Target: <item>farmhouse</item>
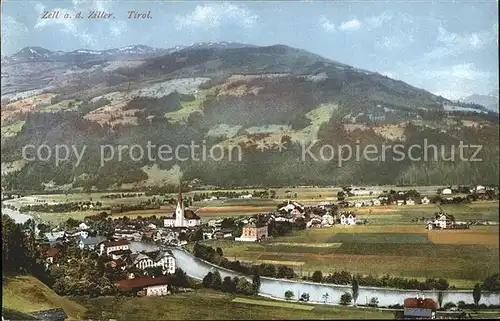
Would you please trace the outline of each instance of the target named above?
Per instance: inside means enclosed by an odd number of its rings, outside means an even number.
[[[415,205],[415,201],[413,199],[410,199],[406,200],[406,205]]]
[[[418,298],[408,298],[404,300],[404,310],[401,317],[405,319],[436,319],[437,304],[434,300],[430,299],[421,298],[417,297]]]
[[[451,188],[444,188],[441,192],[442,195],[451,195],[452,193],[452,192]]]
[[[421,203],[424,204],[429,204],[430,202],[430,200],[426,197],[425,197],[421,199]]]
[[[352,213],[342,213],[340,216],[340,224],[343,225],[356,225],[356,215]]]
[[[54,263],[54,260],[57,255],[59,251],[57,247],[53,247],[51,246],[46,252],[46,261],[49,265],[50,264]]]
[[[430,221],[427,222],[427,227],[430,231],[434,228],[439,228],[444,229],[453,228],[455,225],[455,219],[453,215],[451,215],[443,213],[437,213],[434,219]]]
[[[262,226],[254,223],[251,223],[244,226],[243,229],[241,237],[237,238],[234,239],[237,241],[242,241],[253,242],[258,241],[264,239],[268,237],[268,228],[267,224]]]
[[[161,276],[152,278],[146,277],[138,278],[116,281],[114,284],[120,292],[129,293],[133,293],[140,296],[162,296],[168,294],[168,276]]]
[[[322,220],[321,224],[324,226],[330,226],[334,224],[334,220],[333,216],[328,213],[322,216]]]

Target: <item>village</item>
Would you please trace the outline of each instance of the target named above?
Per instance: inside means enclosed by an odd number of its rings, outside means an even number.
[[[295,230],[322,228],[337,226],[345,227],[370,224],[368,215],[363,216],[356,213],[356,208],[374,207],[387,205],[410,206],[418,204],[449,202],[455,203],[468,202],[491,194],[491,189],[480,186],[468,189],[474,194],[463,197],[447,198],[448,189],[438,190],[438,195],[431,197],[421,197],[419,193],[413,190],[405,191],[392,191],[380,193],[366,189],[346,188],[338,194],[338,202],[323,201],[313,205],[305,205],[293,200],[285,201],[278,205],[274,212],[227,218],[215,218],[204,222],[198,214],[188,206],[192,202],[183,197],[181,184],[179,184],[175,211],[172,216],[152,216],[145,218],[111,217],[112,211],[104,211],[80,221],[71,218],[57,227],[39,223],[37,238],[40,250],[39,261],[44,263],[47,270],[53,265],[59,266],[63,257],[67,256],[68,248],[72,248],[101,257],[107,269],[111,271],[110,278],[117,290],[125,294],[153,296],[170,294],[168,285],[178,269],[171,247],[183,247],[189,243],[211,240],[231,240],[237,242],[266,242]],[[439,229],[468,229],[472,225],[485,223],[480,221],[456,221],[453,215],[440,212],[422,221],[428,230]],[[78,204],[81,208],[100,207],[102,203],[89,201]],[[370,198],[355,201],[345,200],[353,196],[367,196]],[[253,198],[252,194],[233,195],[241,199]],[[212,196],[204,201],[216,201],[220,197]],[[51,206],[60,207],[65,204],[54,202]],[[47,206],[47,204],[35,201],[36,206]],[[102,198],[117,198],[113,194]]]

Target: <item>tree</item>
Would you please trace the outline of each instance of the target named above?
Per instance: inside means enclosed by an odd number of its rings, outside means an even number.
[[[220,257],[223,257],[223,252],[222,248],[218,247],[217,247],[216,251],[218,255],[219,253]]]
[[[440,308],[444,307],[442,306],[443,298],[444,295],[442,291],[438,291],[437,295],[437,299],[439,304],[439,308]]]
[[[261,285],[260,275],[257,273],[253,275],[252,282],[253,288],[255,293],[258,293]]]
[[[287,290],[284,295],[286,300],[290,300],[294,297],[294,293],[291,290]]]
[[[484,291],[495,292],[500,292],[500,273],[496,273],[485,279],[482,285],[482,289],[486,290]]]
[[[227,276],[229,277],[225,277],[222,283],[221,289],[223,293],[224,292],[232,293],[233,287],[232,285],[233,281],[231,278],[232,277]]]
[[[313,282],[318,282],[316,283],[322,282],[323,278],[322,272],[318,270],[317,270],[313,272],[312,278],[311,278]]]
[[[340,300],[340,304],[343,305],[348,305],[350,304],[352,300],[352,296],[349,292],[345,292],[341,297]]]
[[[352,296],[354,303],[355,307],[357,304],[357,299],[359,295],[359,285],[358,280],[356,276],[353,276],[352,283]]]
[[[211,289],[212,288],[216,290],[218,290],[221,288],[222,284],[222,279],[220,273],[217,271],[215,271],[212,275],[213,279],[212,277]]]
[[[474,288],[473,291],[473,296],[474,302],[476,306],[477,307],[478,307],[481,297],[481,287],[479,283],[477,283]]]
[[[308,302],[310,298],[310,297],[309,293],[302,293],[302,294],[299,300],[300,301]]]
[[[212,284],[213,280],[213,276],[212,272],[208,272],[204,278],[203,277],[202,283],[203,287],[208,288],[210,288]]]
[[[236,287],[237,285],[237,292],[243,294],[252,294],[253,292],[253,286],[245,277],[241,277],[238,281]]]
[[[324,301],[325,305],[329,297],[329,295],[330,294],[326,293],[322,295],[322,297]]]
[[[189,283],[186,273],[180,268],[177,268],[173,276],[172,282],[172,286],[181,287],[188,287]]]

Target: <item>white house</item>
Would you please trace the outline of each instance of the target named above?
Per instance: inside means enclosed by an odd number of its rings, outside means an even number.
[[[175,263],[175,259],[173,255],[170,251],[161,251],[157,252],[153,252],[147,253],[142,252],[131,256],[132,264],[137,268],[143,270],[147,268],[156,267],[161,267],[164,274],[174,274],[176,266]]]
[[[476,187],[476,191],[483,190],[485,189],[485,187],[481,185],[477,185]]]
[[[415,205],[415,201],[413,199],[410,199],[406,200],[406,205]]]
[[[121,240],[104,242],[105,243],[100,244],[100,252],[101,256],[103,254],[110,255],[111,252],[126,250],[130,250],[130,243],[128,240],[122,239]]]
[[[238,198],[243,199],[250,199],[254,196],[252,194],[248,194],[246,195],[242,195]]]
[[[448,195],[452,194],[452,190],[449,188],[444,188],[443,190],[442,188],[441,194],[444,195]]]
[[[78,229],[81,230],[88,230],[90,227],[86,224],[83,222],[79,224]]]
[[[424,204],[429,204],[430,202],[430,200],[426,197],[425,197],[421,199],[421,203]]]
[[[434,227],[445,229],[450,227],[455,224],[455,220],[453,216],[452,215],[444,214],[438,214],[434,220],[428,222],[427,225],[428,229],[430,230]]]
[[[380,206],[381,204],[380,200],[376,199],[373,200],[373,205],[376,206]]]
[[[84,238],[80,237],[78,244],[79,248],[82,249],[94,250],[98,248],[100,244],[106,241],[106,237],[102,236],[97,236],[95,237],[90,237]]]
[[[355,196],[363,196],[372,195],[374,191],[362,189],[354,189],[349,192]]]
[[[404,205],[404,202],[406,201],[402,200],[397,200],[397,205],[399,206]]]
[[[66,234],[65,231],[58,231],[54,232],[55,231],[51,232],[44,233],[44,235],[47,239],[49,241],[54,241],[60,238],[64,238]]]
[[[340,216],[340,224],[343,225],[356,225],[356,215],[352,213],[347,214],[343,213]]]
[[[150,286],[145,288],[146,296],[163,296],[168,294],[168,285],[166,284],[161,284],[163,285],[158,285]]]
[[[332,225],[334,224],[334,220],[333,216],[327,213],[328,214],[326,214],[322,216],[322,220],[321,224],[325,226],[328,225]]]

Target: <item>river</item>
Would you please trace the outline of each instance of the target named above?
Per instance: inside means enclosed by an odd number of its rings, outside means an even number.
[[[259,294],[265,296],[278,299],[284,299],[284,294],[287,290],[291,290],[297,299],[303,293],[309,293],[310,297],[310,302],[326,304],[339,304],[340,296],[345,292],[351,292],[351,286],[315,283],[303,281],[299,281],[285,280],[261,277],[261,285]],[[404,298],[415,297],[419,294],[424,294],[426,298],[432,298],[437,301],[437,291],[404,290],[389,288],[360,287],[358,301],[359,304],[364,304],[373,297],[377,298],[379,302],[379,306],[387,306],[397,304],[403,304]],[[191,277],[201,280],[208,272],[218,270],[222,278],[228,276],[233,277],[237,276],[239,277],[243,276],[242,274],[219,267],[195,257],[181,248],[171,248],[176,260],[176,265],[182,269]],[[452,290],[443,292],[443,304],[450,302],[457,304],[458,300],[467,303],[473,303],[472,291],[464,290]],[[500,293],[482,293],[481,302],[487,305],[493,304],[500,305]],[[329,294],[328,295],[325,303],[325,293]],[[245,278],[251,281],[250,277]]]
[[[2,208],[1,210],[2,214],[5,214],[12,218],[15,222],[19,224],[23,224],[25,222],[30,219],[35,219],[30,215],[21,213],[17,210],[13,210],[8,208]]]

